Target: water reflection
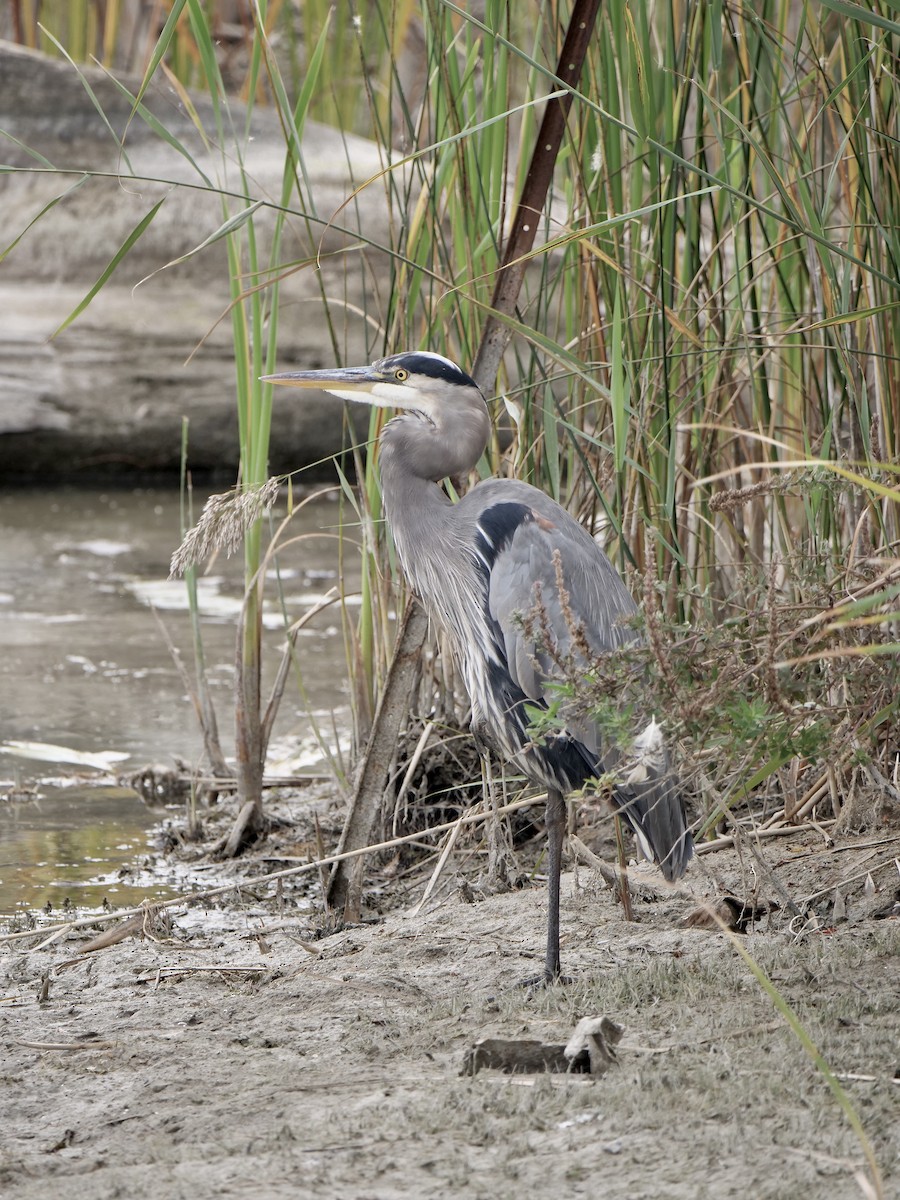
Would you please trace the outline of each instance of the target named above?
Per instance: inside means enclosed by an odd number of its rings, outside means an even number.
[[[31,786],[51,774],[74,775],[85,768],[77,764],[48,766],[27,752],[12,753],[9,743],[46,743],[84,754],[120,753],[125,774],[150,762],[199,764],[203,746],[191,704],[153,612],[159,613],[169,636],[191,665],[191,638],[183,584],[167,582],[169,558],[179,539],[179,494],[173,490],[141,489],[123,492],[25,490],[0,494],[0,748],[0,795]],[[84,791],[44,801],[27,817],[24,805],[0,802],[0,862],[20,865],[0,867],[0,911],[9,907],[10,888],[23,887],[31,863],[77,862],[79,856],[114,862],[109,850],[119,841],[130,848],[154,820],[117,792],[88,801]],[[338,609],[319,614],[302,633],[298,644],[303,687],[310,700],[309,710],[298,686],[288,687],[272,741],[277,773],[310,765],[320,756],[310,719],[317,716],[331,739],[333,709],[340,727],[347,725],[344,656]],[[234,560],[219,559],[201,587],[208,674],[226,754],[230,749],[235,614],[241,604],[241,555]],[[292,534],[322,532],[322,536],[295,541],[279,562],[289,616],[296,619],[337,580],[337,503],[322,499],[297,512]],[[268,616],[263,668],[271,680],[281,655],[283,618],[274,603]],[[351,550],[343,559],[354,570],[358,558]],[[127,810],[129,834],[116,824]],[[356,581],[344,578],[345,591],[356,591]],[[41,851],[41,828],[47,834],[47,851]],[[40,889],[56,886],[47,876]],[[29,831],[24,844],[18,831]]]
[[[172,893],[164,878],[154,879],[149,871],[135,875],[131,865],[148,850],[149,829],[159,817],[147,808],[132,789],[114,786],[68,787],[42,787],[40,797],[0,804],[0,916],[22,909],[47,908],[58,915],[70,906],[94,909],[107,903],[115,907],[138,905],[144,897],[161,897]]]

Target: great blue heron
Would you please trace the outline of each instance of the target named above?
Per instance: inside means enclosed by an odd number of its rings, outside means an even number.
[[[490,422],[485,400],[475,381],[458,366],[437,353],[396,354],[365,367],[283,373],[264,377],[269,382],[323,390],[346,399],[402,411],[382,429],[379,463],[384,507],[403,570],[433,619],[447,633],[470,697],[473,733],[547,791],[549,913],[544,977],[548,982],[559,977],[559,885],[566,818],[565,795],[612,768],[613,748],[601,746],[598,725],[575,715],[562,732],[539,738],[531,737],[529,707],[547,707],[553,655],[565,655],[582,635],[594,652],[603,654],[634,641],[638,635],[627,621],[637,607],[610,561],[587,532],[557,502],[522,481],[489,479],[479,483],[453,504],[440,481],[472,470],[488,443]],[[654,860],[670,882],[682,875],[692,854],[692,840],[659,726],[653,721],[633,740],[631,768],[612,791],[616,807],[634,832],[645,856]]]

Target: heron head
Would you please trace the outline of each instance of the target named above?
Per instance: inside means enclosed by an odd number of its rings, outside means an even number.
[[[406,352],[384,358],[368,366],[280,373],[261,377],[264,382],[294,387],[319,389],[342,398],[381,407],[413,411],[435,421],[446,407],[478,399],[483,406],[483,398],[474,380],[453,362],[439,354],[428,352]]]

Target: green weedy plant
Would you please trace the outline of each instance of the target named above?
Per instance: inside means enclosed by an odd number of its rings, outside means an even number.
[[[244,557],[245,595],[238,636],[235,688],[235,737],[237,782],[240,805],[238,820],[221,850],[227,854],[235,852],[249,832],[263,825],[262,780],[268,740],[286,676],[286,665],[280,670],[267,703],[262,694],[261,647],[263,593],[270,561],[264,547],[263,516],[277,492],[277,482],[267,479],[272,397],[271,386],[260,383],[260,376],[274,369],[278,331],[279,271],[283,269],[282,242],[289,201],[295,193],[305,200],[301,146],[303,125],[324,55],[325,39],[310,53],[304,87],[290,104],[267,35],[267,4],[255,5],[256,36],[249,47],[248,98],[239,127],[235,124],[218,64],[212,31],[201,0],[174,0],[133,105],[133,119],[140,119],[192,164],[199,184],[219,197],[222,221],[218,229],[179,261],[219,243],[225,246],[231,292],[230,308],[236,371],[236,395],[241,457],[240,476],[231,516],[237,518]],[[219,156],[219,178],[213,181],[199,166],[188,149],[161,125],[141,103],[146,87],[187,22],[212,114],[212,129],[206,129],[187,92],[181,91],[182,99],[207,150]],[[275,202],[256,196],[245,166],[244,148],[248,142],[256,92],[264,76],[277,106],[285,140],[285,163],[280,196]],[[198,530],[176,562],[188,572],[188,588],[196,624],[196,596],[191,570],[199,546],[209,547],[212,529],[224,520],[222,497],[213,499]],[[163,206],[163,199],[148,211],[113,257],[101,277],[57,332],[67,327],[94,297]],[[217,773],[223,764],[208,710],[198,706],[212,763]],[[262,209],[269,209],[274,215],[262,226]],[[288,637],[288,653],[292,650],[296,629]],[[234,539],[233,521],[225,540]],[[314,206],[305,205],[303,212],[314,212]]]
[[[311,54],[306,84],[294,105],[289,106],[266,35],[267,4],[255,6],[256,36],[250,45],[247,94],[243,128],[234,127],[209,22],[199,0],[186,0],[186,4],[175,4],[152,57],[143,86],[167,52],[182,9],[186,11],[206,93],[212,105],[214,130],[205,130],[188,101],[198,131],[207,146],[219,148],[222,225],[198,250],[220,240],[225,242],[231,291],[231,315],[236,374],[236,393],[241,461],[238,494],[249,513],[243,539],[245,592],[238,637],[235,686],[235,742],[239,816],[222,852],[235,853],[249,831],[259,830],[263,823],[262,784],[267,745],[280,689],[266,705],[262,692],[261,644],[263,595],[268,565],[263,546],[263,518],[254,501],[266,495],[272,398],[270,385],[260,383],[260,376],[274,369],[278,329],[279,280],[269,281],[271,273],[281,262],[283,233],[288,199],[300,186],[302,129],[321,59],[321,48]],[[272,227],[261,231],[258,214],[263,201],[251,198],[254,189],[243,162],[258,83],[265,72],[278,103],[285,139],[285,164],[280,197]],[[236,193],[227,185],[236,168],[238,185]]]

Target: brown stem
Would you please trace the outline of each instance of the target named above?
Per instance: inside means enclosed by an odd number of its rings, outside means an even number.
[[[471,374],[486,395],[493,391],[501,358],[511,332],[500,318],[513,315],[527,265],[527,257],[533,246],[540,217],[545,205],[573,97],[571,89],[547,103],[495,285],[491,307]],[[569,88],[577,87],[600,6],[600,0],[576,0],[555,74]]]

